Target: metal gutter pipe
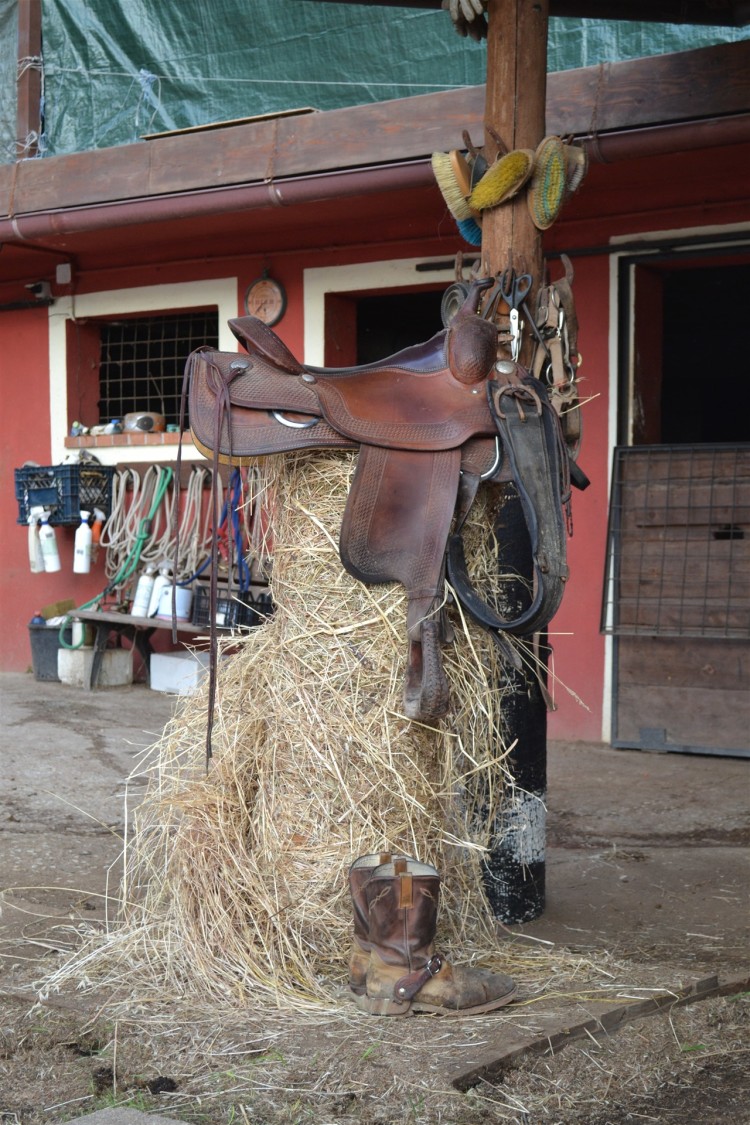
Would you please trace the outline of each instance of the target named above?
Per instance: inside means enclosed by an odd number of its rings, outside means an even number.
[[[31,241],[62,235],[134,225],[261,209],[271,206],[286,207],[357,195],[404,190],[426,186],[434,182],[429,161],[420,160],[405,163],[377,166],[359,170],[337,171],[317,175],[158,195],[136,197],[128,200],[18,214],[0,220],[0,241]]]
[[[58,236],[147,223],[261,209],[271,206],[288,207],[352,196],[421,188],[435,184],[430,162],[424,159],[238,185],[132,198],[126,201],[117,201],[9,215],[0,219],[0,242],[29,243]],[[750,142],[750,118],[749,114],[621,131],[579,138],[593,162],[607,163],[692,150]]]

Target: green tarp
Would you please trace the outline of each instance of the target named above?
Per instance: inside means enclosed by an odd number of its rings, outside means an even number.
[[[44,76],[44,131],[41,154],[54,155],[133,142],[146,134],[305,106],[322,110],[483,83],[487,47],[456,35],[445,12],[297,0],[42,0]],[[549,69],[554,70],[690,48],[745,37],[749,31],[588,20],[552,19],[550,32]],[[0,28],[7,39],[5,12],[15,10],[15,2],[0,0]],[[2,100],[3,136],[8,137],[8,109]],[[4,64],[0,80],[7,87],[9,74]],[[5,160],[16,158],[5,142]]]
[[[0,0],[0,162],[11,162],[17,158],[16,143],[16,78],[18,62],[17,40],[18,0]]]

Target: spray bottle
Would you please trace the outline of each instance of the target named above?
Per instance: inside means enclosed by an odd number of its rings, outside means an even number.
[[[156,570],[154,566],[149,565],[141,575],[138,580],[130,612],[132,616],[143,617],[148,616],[148,611],[152,592],[154,587]]]
[[[76,531],[74,543],[74,549],[73,572],[81,574],[90,573],[91,562],[92,532],[89,522],[90,512],[81,510],[80,514],[81,522]]]
[[[41,548],[41,542],[39,536],[38,526],[43,510],[41,507],[32,507],[27,520],[28,526],[28,545],[29,561],[31,573],[43,573],[45,569],[44,560]]]
[[[39,537],[45,572],[50,573],[60,571],[61,566],[54,528],[49,525],[50,512],[42,510],[41,517],[42,522],[39,531]]]
[[[92,541],[91,556],[93,563],[97,560],[102,530],[106,519],[104,512],[96,507],[94,510],[92,530]]]
[[[171,584],[171,570],[169,566],[165,564],[160,568],[152,589],[147,612],[147,617],[152,617],[156,615],[161,597],[161,592]]]

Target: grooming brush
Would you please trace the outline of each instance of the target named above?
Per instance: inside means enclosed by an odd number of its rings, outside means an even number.
[[[531,150],[517,149],[506,154],[490,166],[471,192],[469,199],[470,206],[480,212],[489,208],[495,207],[515,196],[531,175],[534,162],[534,154]]]
[[[549,136],[544,138],[537,148],[534,161],[534,173],[527,194],[528,209],[535,226],[542,231],[548,229],[557,217],[566,194],[567,180],[567,164],[564,144],[558,136]]]
[[[468,166],[461,153],[455,150],[449,153],[433,153],[431,159],[433,173],[446,205],[455,219],[464,221],[475,217],[466,199],[469,192],[470,176]]]
[[[470,175],[470,186],[467,196],[469,195],[479,181],[487,171],[488,165],[482,150],[477,148],[473,143],[468,131],[464,130],[462,134],[464,145],[467,151],[466,160]],[[497,138],[498,145],[502,147],[502,142]],[[507,150],[503,145],[502,151],[504,154]]]
[[[478,214],[471,209],[466,199],[470,189],[470,171],[466,161],[460,152],[454,150],[447,154],[434,152],[431,159],[433,173],[444,200],[456,223],[460,234],[470,245],[481,245],[481,229],[477,222]]]
[[[588,169],[588,156],[586,150],[582,147],[566,143],[564,149],[566,168],[566,180],[565,193],[566,197],[572,196],[578,189],[585,176]]]
[[[481,246],[482,238],[481,226],[472,218],[465,220],[456,220],[457,227],[461,235],[467,243],[476,246]]]

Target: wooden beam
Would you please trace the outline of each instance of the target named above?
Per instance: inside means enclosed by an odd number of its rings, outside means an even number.
[[[41,0],[18,0],[18,59],[16,133],[18,150],[17,159],[36,156],[38,149],[38,138],[42,128],[41,117]]]
[[[746,26],[750,21],[750,13],[747,0],[550,0],[550,15],[556,17],[592,18],[649,22],[662,22],[686,25],[730,26]],[[338,0],[343,3],[431,9],[441,8],[441,0]]]
[[[0,167],[0,215],[8,214],[12,195],[14,214],[266,180],[269,166],[277,178],[419,158],[460,145],[464,128],[481,137],[484,120],[485,86],[457,90],[227,128],[39,160]],[[550,74],[547,78],[546,122],[549,133],[585,135],[657,124],[739,114],[750,109],[750,40],[700,50]]]

